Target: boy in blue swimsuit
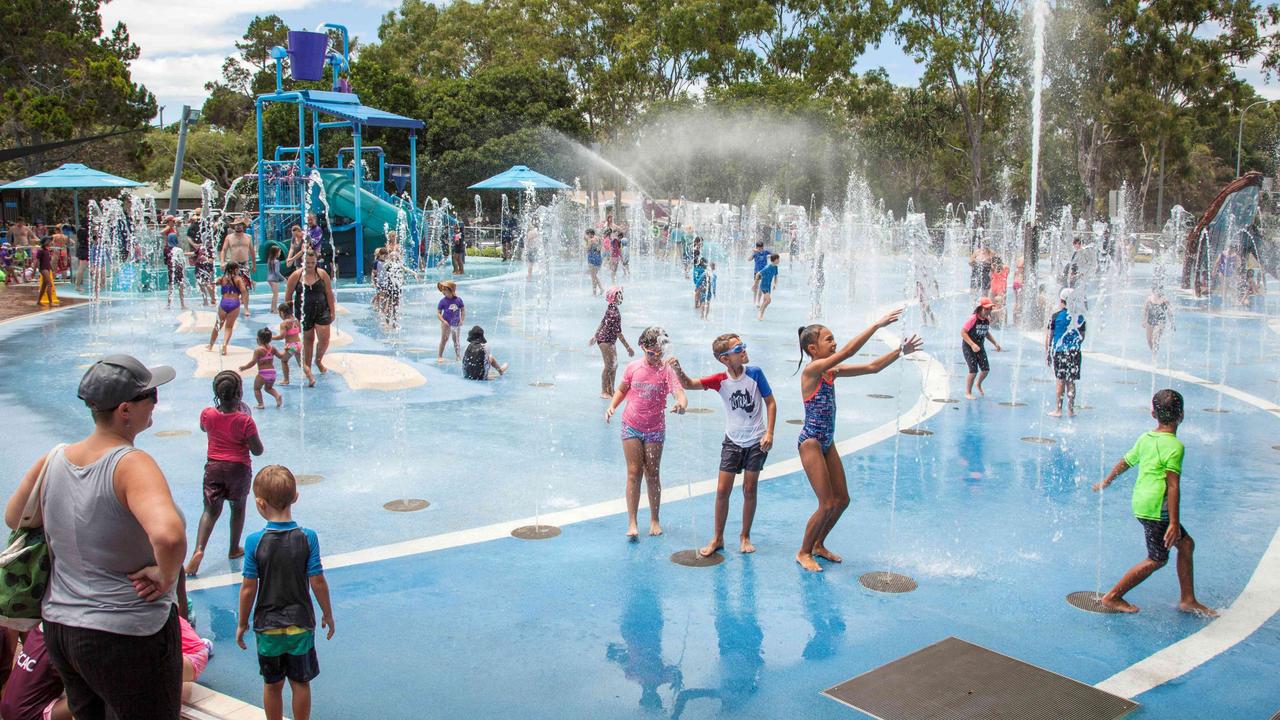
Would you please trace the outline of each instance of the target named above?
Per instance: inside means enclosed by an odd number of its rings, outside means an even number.
[[[756,273],[760,296],[758,304],[759,308],[758,320],[763,321],[765,311],[771,302],[771,293],[776,288],[780,258],[780,254],[774,253],[769,256],[769,264]]]
[[[753,263],[753,299],[755,306],[759,307],[761,299],[760,283],[761,279],[760,274],[768,264],[771,254],[769,250],[765,249],[765,243],[762,241],[757,241],[754,252],[749,256]]]
[[[1183,397],[1173,389],[1164,389],[1153,395],[1151,416],[1157,420],[1157,429],[1143,434],[1103,480],[1093,486],[1095,492],[1110,485],[1116,477],[1134,466],[1140,467],[1132,498],[1132,510],[1144,529],[1148,558],[1129,569],[1117,584],[1099,599],[1100,604],[1116,612],[1136,613],[1140,608],[1124,600],[1123,596],[1168,562],[1169,548],[1177,547],[1177,572],[1180,588],[1179,610],[1213,618],[1219,613],[1197,601],[1194,590],[1192,554],[1196,544],[1180,522],[1180,482],[1185,445],[1175,436],[1183,417]]]
[[[315,619],[311,593],[322,610],[321,626],[327,629],[327,640],[334,635],[334,622],[327,583],[323,574],[316,532],[298,526],[291,518],[291,505],[297,501],[296,478],[282,465],[271,465],[261,469],[254,478],[253,489],[257,510],[268,522],[266,528],[250,535],[246,541],[236,640],[241,649],[247,648],[244,639],[251,611],[261,674],[264,680],[264,711],[268,720],[281,720],[283,716],[283,683],[288,678],[292,696],[292,717],[309,718],[311,704],[310,682],[320,673],[314,643]]]
[[[726,426],[719,469],[715,509],[715,527],[713,539],[698,552],[706,558],[724,547],[723,533],[727,518],[730,497],[737,473],[743,473],[743,509],[740,552],[752,553],[755,549],[750,539],[750,531],[754,517],[758,479],[772,445],[776,414],[776,403],[765,375],[759,367],[748,365],[747,346],[737,334],[729,333],[715,338],[712,346],[713,354],[725,367],[725,371],[694,380],[686,375],[674,357],[669,361],[684,389],[716,390],[720,395],[725,406]]]

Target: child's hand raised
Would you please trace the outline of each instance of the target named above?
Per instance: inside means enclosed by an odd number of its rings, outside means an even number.
[[[923,345],[923,339],[916,335],[914,335],[909,338],[903,340],[901,346],[901,353],[905,356],[920,350]]]
[[[905,309],[906,308],[897,308],[878,320],[875,325],[880,328],[886,327],[898,321],[901,317]]]

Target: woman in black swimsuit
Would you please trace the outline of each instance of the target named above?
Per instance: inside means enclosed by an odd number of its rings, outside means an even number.
[[[322,374],[328,371],[322,362],[330,341],[330,328],[337,306],[331,278],[325,270],[317,268],[317,255],[309,249],[304,252],[303,266],[289,275],[284,298],[292,298],[295,315],[300,319],[303,332],[303,352],[302,363],[305,368],[310,368],[314,349],[315,364]]]

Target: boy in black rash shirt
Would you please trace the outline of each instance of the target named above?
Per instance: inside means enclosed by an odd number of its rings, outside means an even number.
[[[291,518],[291,506],[298,498],[295,477],[284,465],[270,465],[260,470],[254,478],[253,489],[257,510],[268,522],[266,528],[250,535],[246,541],[236,640],[242,650],[251,610],[260,668],[264,681],[264,710],[268,720],[281,720],[283,716],[283,682],[288,677],[292,695],[292,715],[295,720],[308,720],[311,706],[310,681],[320,673],[314,646],[315,618],[310,593],[314,594],[322,612],[321,624],[327,629],[327,640],[335,633],[328,586],[321,566],[317,534],[312,530],[299,527]]]

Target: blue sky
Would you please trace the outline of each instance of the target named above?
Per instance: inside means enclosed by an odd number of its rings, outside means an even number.
[[[133,77],[151,90],[165,110],[166,123],[176,119],[183,103],[198,107],[204,102],[204,83],[218,78],[224,58],[235,52],[234,45],[253,16],[276,13],[294,28],[313,28],[324,21],[346,24],[353,35],[365,40],[375,40],[380,19],[387,12],[399,6],[400,0],[176,0],[112,0],[101,8],[106,28],[118,21],[124,21],[143,54],[133,65]],[[897,46],[892,37],[886,37],[879,47],[871,49],[858,61],[859,72],[883,66],[893,82],[910,85],[920,80],[920,67]],[[1265,83],[1258,65],[1239,69],[1240,76],[1251,81],[1265,98],[1280,98],[1280,82]]]

